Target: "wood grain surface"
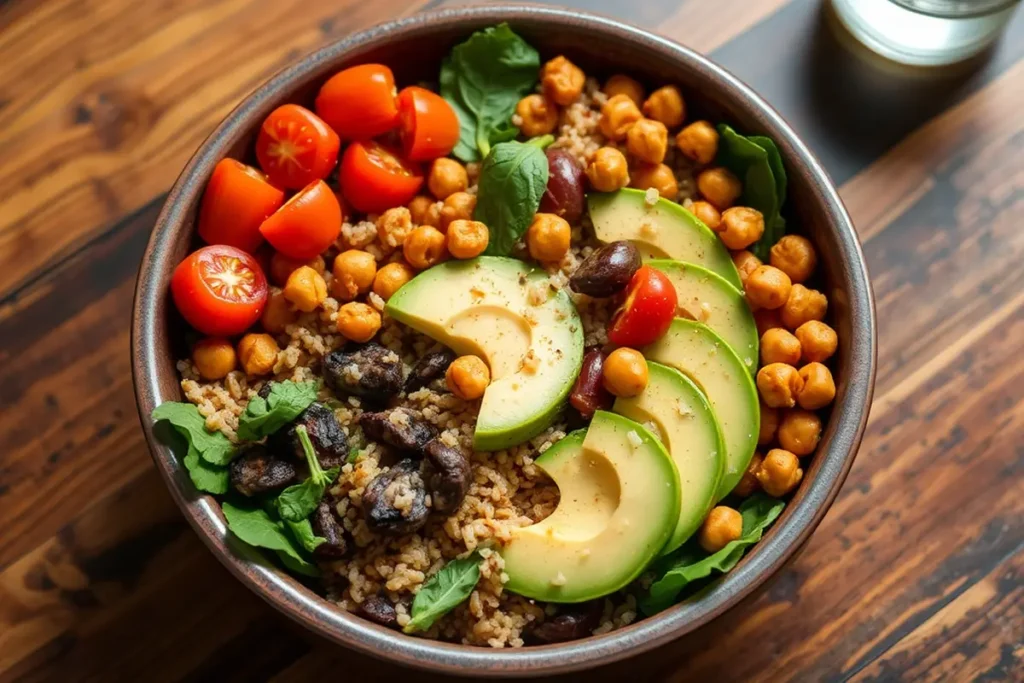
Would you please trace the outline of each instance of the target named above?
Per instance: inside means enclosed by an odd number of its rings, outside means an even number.
[[[436,680],[333,647],[290,624],[233,580],[187,527],[152,466],[139,429],[130,379],[128,326],[137,265],[166,192],[184,163],[221,117],[270,74],[299,56],[364,26],[446,3],[421,0],[162,0],[10,0],[0,3],[0,665],[0,681]],[[860,232],[876,292],[880,328],[878,386],[867,435],[845,489],[804,552],[761,594],[687,639],[637,659],[585,675],[593,681],[894,681],[1024,680],[1024,267],[1024,12],[1019,12],[1002,43],[983,60],[940,78],[880,69],[846,53],[821,26],[816,0],[577,0],[566,4],[639,23],[705,52],[736,72],[788,117],[836,178]]]

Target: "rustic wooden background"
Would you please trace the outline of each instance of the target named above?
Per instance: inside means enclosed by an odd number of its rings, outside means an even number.
[[[129,318],[137,264],[165,194],[183,164],[217,122],[247,93],[284,64],[359,27],[444,4],[419,0],[145,0],[0,0],[0,680],[435,680],[332,647],[287,622],[231,578],[187,527],[151,464],[136,416],[129,367]],[[829,167],[859,228],[873,277],[880,328],[878,385],[868,433],[848,483],[803,555],[762,594],[695,635],[655,653],[587,676],[587,680],[1023,680],[1024,674],[1024,266],[1024,12],[1019,12],[1002,44],[982,63],[938,79],[875,70],[847,56],[819,26],[816,0],[577,0],[569,4],[642,24],[709,54],[741,76],[785,114]]]

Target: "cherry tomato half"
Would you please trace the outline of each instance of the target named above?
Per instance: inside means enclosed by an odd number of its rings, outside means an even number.
[[[170,285],[173,299],[178,310],[190,325],[206,335],[230,336],[242,333],[261,317],[268,294],[268,286],[264,273],[253,256],[234,247],[223,245],[210,245],[197,250],[180,263],[173,273]]]
[[[305,261],[314,258],[329,247],[338,237],[341,227],[341,209],[334,193],[324,181],[316,180],[291,198],[276,212],[262,223],[260,231],[265,239],[279,252],[294,259]]]
[[[458,142],[460,135],[459,119],[450,104],[437,94],[421,87],[412,86],[402,89],[398,96],[398,103],[400,122],[400,134],[404,152],[407,158],[414,161],[424,161],[448,155]]]
[[[639,348],[652,343],[665,334],[675,315],[677,304],[677,293],[671,281],[660,271],[645,265],[634,274],[627,287],[625,301],[614,314],[609,324],[608,337],[613,344],[635,348]]]
[[[286,189],[301,189],[314,181],[325,178],[335,167],[340,145],[339,137],[323,120],[306,108],[293,104],[286,104],[274,110],[262,124],[256,143],[256,153],[260,166],[273,184]]]
[[[260,224],[284,203],[284,192],[270,184],[260,171],[233,159],[222,159],[215,167],[202,199],[198,223],[198,234],[208,244],[225,244],[252,253],[264,242],[259,230]]]
[[[366,64],[348,68],[334,75],[321,88],[315,102],[315,111],[344,139],[360,139],[371,138],[393,130],[398,124],[398,110],[394,78],[390,68],[379,64]]]
[[[340,173],[340,184],[345,198],[350,205],[362,212],[380,212],[390,208],[407,204],[418,192],[424,181],[422,170],[415,164],[405,160],[395,151],[378,143],[370,141],[351,143],[346,150],[342,158]]]

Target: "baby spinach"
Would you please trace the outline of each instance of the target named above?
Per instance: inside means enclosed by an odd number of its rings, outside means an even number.
[[[305,551],[312,553],[320,544],[326,542],[325,538],[315,534],[309,519],[304,519],[297,522],[284,520],[284,523],[291,535]]]
[[[429,629],[437,620],[468,598],[479,580],[481,555],[475,551],[466,558],[453,560],[443,567],[420,588],[413,601],[410,620],[403,630],[406,634]]]
[[[213,494],[225,494],[229,488],[229,473],[227,467],[214,466],[202,459],[196,451],[190,449],[183,459],[183,464],[188,472],[191,480],[198,490]]]
[[[476,161],[487,157],[493,144],[514,139],[519,131],[509,122],[519,100],[533,90],[538,79],[540,60],[538,52],[511,30],[506,23],[475,32],[469,39],[453,48],[449,56],[443,61],[440,76],[440,94],[454,107],[460,122],[460,139],[453,151],[455,156],[465,162]]]
[[[299,522],[306,519],[317,507],[327,486],[331,484],[340,472],[340,468],[336,466],[325,472],[321,467],[305,427],[300,424],[295,431],[302,445],[309,470],[308,478],[283,490],[277,499],[277,507],[283,520],[291,522]]]
[[[181,460],[197,490],[215,494],[223,494],[228,490],[229,478],[226,466],[237,453],[235,445],[221,432],[211,432],[206,429],[205,420],[196,406],[190,403],[174,402],[166,402],[155,408],[151,417],[155,422],[165,421],[187,442],[187,453]]]
[[[255,396],[249,402],[239,420],[238,438],[243,441],[257,441],[275,432],[283,426],[293,420],[315,400],[317,395],[317,388],[315,382],[301,382],[283,381],[273,383],[267,397]]]
[[[311,576],[319,575],[316,565],[303,556],[296,544],[286,532],[283,524],[271,516],[266,510],[257,507],[253,508],[239,507],[225,501],[221,506],[230,531],[242,541],[251,546],[275,551],[288,569]]]
[[[474,219],[483,222],[490,230],[490,239],[485,253],[490,255],[508,256],[516,242],[527,230],[538,208],[548,181],[548,163],[543,149],[554,140],[549,134],[525,143],[513,141],[495,145],[483,163],[480,176]]]

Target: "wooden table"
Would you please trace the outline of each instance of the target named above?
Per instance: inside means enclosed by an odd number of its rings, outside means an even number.
[[[362,26],[444,4],[419,0],[165,0],[7,0],[0,12],[0,680],[434,680],[333,647],[294,626],[233,580],[187,527],[152,466],[138,425],[130,378],[128,325],[137,264],[168,187],[207,133],[241,98],[281,66]],[[813,0],[576,0],[571,5],[621,16],[706,52],[742,77],[786,115],[830,169],[858,226],[873,276],[881,337],[875,406],[860,455],[840,497],[803,553],[765,592],[691,637],[640,659],[597,672],[587,680],[1021,680],[1024,675],[1024,361],[1024,11],[986,62],[939,80],[867,68],[841,51],[819,25],[819,4]]]

